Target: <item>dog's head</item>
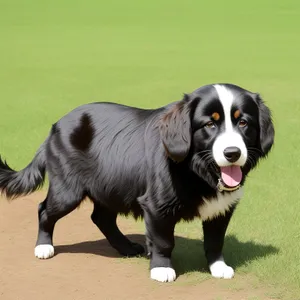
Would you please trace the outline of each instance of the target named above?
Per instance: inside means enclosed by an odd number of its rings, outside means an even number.
[[[187,162],[193,171],[215,188],[218,186],[219,190],[230,191],[240,187],[249,171],[254,168],[260,159],[267,156],[274,143],[274,129],[270,111],[258,94],[252,93],[235,85],[227,84],[205,86],[195,91],[173,106],[163,117],[160,124],[160,133],[164,147],[170,159],[178,163]]]

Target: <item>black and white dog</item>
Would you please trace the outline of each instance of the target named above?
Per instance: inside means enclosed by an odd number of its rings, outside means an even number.
[[[9,198],[31,193],[43,184],[46,170],[49,178],[49,190],[46,198],[38,208],[39,224],[38,236],[34,254],[41,259],[47,259],[55,255],[52,238],[55,223],[76,208],[84,198],[88,197],[94,202],[94,208],[91,219],[106,237],[111,245],[121,254],[127,256],[139,255],[144,252],[143,247],[127,239],[120,231],[116,223],[117,214],[133,214],[134,218],[143,217],[145,221],[147,250],[150,257],[150,277],[161,282],[171,282],[177,278],[171,262],[171,254],[174,247],[174,225],[181,220],[191,220],[196,217],[201,217],[203,224],[205,253],[212,276],[220,278],[231,278],[235,275],[233,269],[225,263],[222,254],[225,233],[231,217],[238,202],[242,195],[242,189],[247,175],[257,164],[260,159],[266,156],[272,147],[274,139],[274,130],[270,112],[259,95],[232,84],[216,84],[202,87],[185,96],[182,100],[157,109],[145,110],[112,103],[94,103],[81,106],[69,113],[53,125],[49,136],[39,149],[31,163],[24,169],[18,172],[11,169],[4,161],[0,160],[0,190]]]

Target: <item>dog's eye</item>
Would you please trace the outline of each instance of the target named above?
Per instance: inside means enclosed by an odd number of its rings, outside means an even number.
[[[209,122],[204,126],[209,129],[215,128],[215,126],[214,122],[211,121]]]
[[[248,124],[247,121],[246,121],[242,119],[239,121],[239,127],[243,128],[244,127]]]

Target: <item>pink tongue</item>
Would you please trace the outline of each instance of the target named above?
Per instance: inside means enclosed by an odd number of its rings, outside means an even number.
[[[236,166],[232,165],[234,166],[221,167],[221,176],[224,183],[229,187],[234,187],[238,185],[241,181],[242,179],[242,175],[241,168],[238,166]]]

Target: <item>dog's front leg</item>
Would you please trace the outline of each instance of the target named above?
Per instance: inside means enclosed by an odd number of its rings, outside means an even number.
[[[162,282],[171,282],[176,279],[176,275],[175,271],[172,266],[171,259],[172,250],[173,250],[175,242],[174,241],[174,232],[175,222],[174,218],[170,217],[161,217],[155,216],[150,213],[145,212],[144,216],[146,228],[146,236],[148,251],[150,258],[150,278]]]
[[[222,253],[225,235],[227,228],[233,212],[233,208],[231,211],[226,212],[226,214],[217,216],[212,219],[206,220],[203,221],[204,243],[204,248],[207,261],[210,271],[213,277],[231,279],[234,275],[234,270],[224,262],[223,254]]]

